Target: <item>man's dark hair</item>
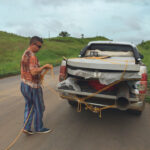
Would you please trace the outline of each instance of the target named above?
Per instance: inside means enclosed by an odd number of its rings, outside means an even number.
[[[33,36],[30,40],[30,45],[37,42],[37,41],[43,43],[43,42],[42,38],[41,38],[37,36]]]

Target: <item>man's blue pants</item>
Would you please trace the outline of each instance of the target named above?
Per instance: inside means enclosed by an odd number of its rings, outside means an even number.
[[[31,130],[31,126],[33,118],[33,114],[34,116],[34,125],[35,131],[40,131],[43,127],[43,120],[42,122],[43,115],[43,111],[44,113],[45,108],[43,100],[43,95],[42,88],[33,88],[26,84],[22,82],[21,83],[21,91],[23,95],[25,100],[25,104],[24,119],[24,123],[25,127],[23,128],[26,130]],[[27,121],[28,115],[29,117],[28,121],[27,122],[25,126],[26,119]],[[33,106],[32,112],[31,113],[30,113],[32,107]],[[30,114],[30,116],[29,116],[29,112]]]

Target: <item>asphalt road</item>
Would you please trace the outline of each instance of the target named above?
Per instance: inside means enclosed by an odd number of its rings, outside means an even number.
[[[59,68],[57,67],[53,70],[55,70],[55,79],[47,75],[45,80],[44,97],[45,101],[46,109],[44,116],[43,121],[46,127],[53,129],[53,132],[46,134],[36,134],[29,136],[23,133],[19,139],[11,149],[14,150],[74,150],[99,150],[97,149],[106,150],[150,150],[150,105],[146,103],[146,107],[143,113],[140,117],[131,115],[126,112],[123,112],[113,109],[106,110],[102,112],[102,119],[99,119],[98,115],[89,111],[82,110],[82,112],[78,113],[75,108],[73,108],[64,100],[60,98],[48,89],[50,87],[55,88],[58,81],[58,72]],[[20,92],[20,76],[15,76],[0,80],[0,150],[4,150],[13,140],[17,135],[23,125],[24,100]]]

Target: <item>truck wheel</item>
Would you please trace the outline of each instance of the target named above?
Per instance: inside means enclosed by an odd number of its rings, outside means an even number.
[[[139,116],[141,115],[145,107],[145,102],[143,102],[143,106],[139,109],[141,110],[137,110],[129,109],[128,111],[129,113],[134,115]]]
[[[68,100],[69,105],[71,105],[73,107],[77,107],[77,102],[72,100]]]
[[[140,116],[141,115],[143,111],[135,110],[130,110],[132,109],[128,110],[128,113],[133,115]]]

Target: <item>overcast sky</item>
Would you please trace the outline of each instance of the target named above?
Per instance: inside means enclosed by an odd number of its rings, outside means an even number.
[[[36,35],[40,36],[44,38],[50,37],[54,37],[58,36],[59,32],[66,31],[70,33],[74,37],[80,37],[83,33],[85,37],[104,36],[110,39],[117,41],[126,41],[135,43],[139,43],[143,40],[150,40],[150,0],[0,0],[0,30],[13,33],[24,36],[31,36]]]

